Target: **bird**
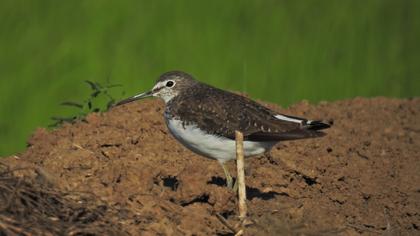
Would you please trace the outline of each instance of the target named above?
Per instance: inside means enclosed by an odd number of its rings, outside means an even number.
[[[244,96],[217,88],[199,81],[189,74],[181,71],[170,71],[161,75],[151,90],[120,101],[113,106],[118,106],[148,97],[159,97],[166,103],[163,115],[169,131],[176,140],[195,153],[208,158],[217,160],[222,167],[226,178],[226,184],[228,188],[233,189],[233,179],[225,163],[236,158],[235,137],[235,131],[243,132],[243,139],[244,157],[256,156],[270,151],[277,143],[282,141],[321,137],[326,134],[320,130],[331,128],[329,124],[319,121],[278,113]]]

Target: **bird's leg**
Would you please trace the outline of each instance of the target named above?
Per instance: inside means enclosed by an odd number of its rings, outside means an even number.
[[[232,191],[235,193],[239,192],[238,191],[238,186],[239,188],[238,184],[238,180],[237,178],[233,186]]]
[[[221,163],[222,167],[224,171],[225,177],[226,177],[227,187],[230,189],[232,189],[233,181],[233,179],[229,172],[228,168],[227,167],[224,163]]]

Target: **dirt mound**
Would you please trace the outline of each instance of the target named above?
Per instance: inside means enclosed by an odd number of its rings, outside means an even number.
[[[247,229],[247,234],[275,235],[280,232],[288,234],[339,233],[349,235],[378,233],[401,234],[419,234],[420,228],[420,99],[405,100],[381,98],[370,99],[356,98],[357,99],[329,103],[323,102],[316,106],[303,102],[286,109],[267,104],[271,108],[280,112],[317,119],[327,119],[334,123],[327,136],[317,139],[284,142],[276,146],[269,155],[246,159],[246,173],[249,215],[253,223]],[[105,114],[91,114],[83,121],[51,131],[39,129],[31,137],[27,151],[19,156],[6,158],[1,161],[16,166],[23,163],[29,163],[43,170],[55,187],[64,193],[87,192],[96,195],[97,199],[109,206],[110,212],[116,211],[113,218],[121,225],[124,232],[134,235],[142,234],[186,235],[193,234],[228,235],[233,232],[221,222],[220,216],[232,225],[236,222],[237,208],[235,195],[224,187],[225,181],[222,169],[216,161],[203,158],[191,152],[175,141],[168,132],[162,116],[163,103],[157,100],[146,100],[113,109]],[[234,163],[230,163],[231,172],[234,173]],[[69,208],[72,213],[77,208]]]

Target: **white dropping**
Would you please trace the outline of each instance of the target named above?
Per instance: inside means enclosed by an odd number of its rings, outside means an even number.
[[[292,118],[282,115],[278,114],[280,115],[275,115],[274,117],[280,120],[281,120],[297,123],[302,123],[302,120],[298,119]]]

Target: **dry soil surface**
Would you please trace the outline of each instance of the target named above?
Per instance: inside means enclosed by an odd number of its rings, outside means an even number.
[[[269,154],[246,159],[246,172],[249,224],[245,229],[245,235],[360,235],[420,235],[420,99],[357,98],[350,100],[331,102],[322,102],[316,106],[303,101],[286,109],[270,104],[265,104],[270,108],[287,114],[325,120],[333,123],[326,136],[321,138],[278,143]],[[146,100],[117,107],[104,114],[91,114],[83,121],[65,125],[52,131],[39,129],[31,136],[26,152],[0,160],[13,172],[16,178],[42,179],[52,188],[63,194],[89,194],[106,206],[95,220],[86,220],[81,223],[89,224],[100,219],[116,226],[107,234],[152,235],[233,235],[234,231],[225,225],[235,226],[238,221],[237,196],[225,187],[224,174],[218,162],[198,156],[182,146],[168,132],[162,115],[164,107],[163,102],[156,100]],[[19,224],[20,220],[10,209],[2,208],[0,215],[8,215],[9,223],[0,220],[0,232],[14,232],[18,229],[29,234],[31,230]],[[55,217],[48,224],[62,221],[61,217]],[[228,165],[233,174],[236,167],[233,162]],[[18,217],[28,217],[32,211],[25,214]],[[10,231],[9,225],[19,228]],[[69,234],[70,230],[58,233]],[[11,201],[6,199],[11,209]]]

